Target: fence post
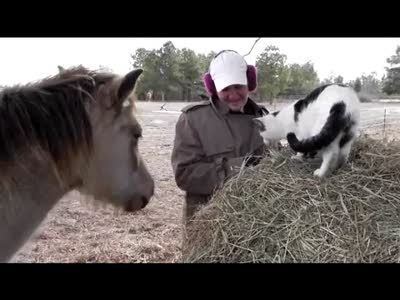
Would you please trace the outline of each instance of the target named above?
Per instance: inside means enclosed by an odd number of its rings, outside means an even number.
[[[383,138],[385,138],[386,123],[386,109],[384,109],[384,113],[383,128]]]

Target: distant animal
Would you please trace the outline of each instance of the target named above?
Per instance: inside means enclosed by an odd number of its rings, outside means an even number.
[[[147,92],[146,95],[146,100],[148,101],[152,101],[153,95],[153,91],[151,90]]]

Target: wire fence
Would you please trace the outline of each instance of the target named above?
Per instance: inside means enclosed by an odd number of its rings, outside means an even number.
[[[396,104],[386,105],[379,103],[374,104],[370,104],[363,107],[361,111],[361,120],[360,129],[361,133],[367,134],[383,138],[393,138],[400,139],[400,104]]]

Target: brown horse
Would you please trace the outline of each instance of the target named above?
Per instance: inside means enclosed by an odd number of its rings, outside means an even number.
[[[92,71],[80,66],[69,69],[60,69],[59,74],[36,83],[21,86],[7,87],[0,91],[0,261],[9,261],[16,252],[24,245],[52,208],[67,192],[76,189],[98,200],[109,203],[130,212],[144,208],[154,194],[154,182],[139,154],[138,144],[143,131],[134,116],[133,88],[142,70],[134,70],[122,77],[112,73],[103,71]]]

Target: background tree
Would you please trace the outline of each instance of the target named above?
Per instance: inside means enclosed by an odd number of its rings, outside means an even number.
[[[394,94],[399,94],[400,92],[400,46],[397,46],[396,53],[396,54],[390,57],[386,60],[390,65],[390,67],[386,68],[386,77],[383,83],[383,89],[382,87],[383,92],[389,95]]]
[[[287,57],[283,54],[281,54],[279,48],[275,46],[271,45],[266,47],[262,53],[257,57],[256,61],[256,65],[258,73],[258,92],[261,99],[266,99],[272,104],[273,100],[278,94],[286,89],[287,85],[289,70],[285,65]]]
[[[319,82],[318,76],[316,72],[312,63],[308,62],[302,65],[298,64],[290,64],[289,69],[288,78],[285,91],[280,94],[289,95],[302,95],[306,94],[318,86]]]
[[[200,61],[198,57],[193,50],[185,48],[180,52],[179,72],[180,74],[180,85],[182,93],[181,98],[191,102],[195,88],[195,84],[202,75]]]

